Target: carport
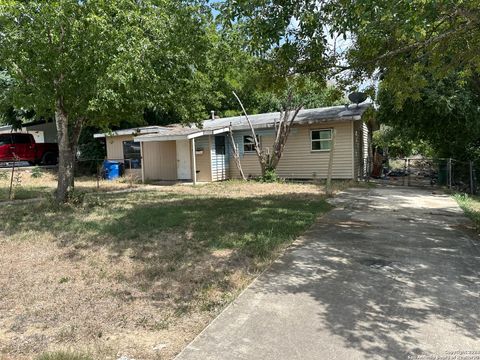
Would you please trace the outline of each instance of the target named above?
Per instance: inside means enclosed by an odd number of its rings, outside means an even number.
[[[134,141],[140,143],[142,163],[142,182],[149,180],[165,180],[192,181],[195,185],[197,182],[197,175],[199,171],[211,172],[211,167],[202,164],[203,168],[197,167],[197,156],[202,155],[204,151],[209,151],[211,149],[197,148],[196,139],[202,138],[207,139],[212,135],[221,134],[227,132],[230,128],[223,128],[204,130],[196,128],[187,128],[178,126],[158,133],[141,135],[134,138]]]

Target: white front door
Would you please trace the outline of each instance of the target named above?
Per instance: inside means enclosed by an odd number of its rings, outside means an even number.
[[[177,178],[180,180],[192,180],[191,171],[191,159],[190,144],[189,140],[177,140],[176,143],[177,170]]]

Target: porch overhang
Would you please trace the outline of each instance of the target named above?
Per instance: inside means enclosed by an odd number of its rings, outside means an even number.
[[[207,135],[214,135],[224,133],[229,131],[228,127],[223,128],[193,131],[182,133],[174,132],[176,131],[151,134],[143,135],[135,137],[134,140],[136,142],[152,142],[167,141],[190,140],[199,137]]]
[[[134,138],[135,143],[136,142],[153,142],[166,141],[189,140],[198,137],[202,136],[204,135],[203,131],[199,131],[201,132],[197,132],[189,134],[155,134],[139,136]]]

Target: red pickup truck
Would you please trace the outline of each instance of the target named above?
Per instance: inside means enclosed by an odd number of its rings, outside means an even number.
[[[26,161],[33,165],[41,164],[44,165],[54,165],[58,163],[58,145],[54,143],[36,143],[32,134],[24,133],[6,133],[4,134],[0,134],[0,162],[22,161]]]

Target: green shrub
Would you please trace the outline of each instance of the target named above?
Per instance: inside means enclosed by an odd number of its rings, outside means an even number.
[[[39,178],[43,177],[44,174],[42,169],[40,167],[36,166],[32,169],[31,173],[31,177],[34,178]]]
[[[279,180],[279,178],[277,174],[275,169],[269,169],[271,170],[266,170],[265,174],[262,177],[261,175],[260,181],[268,183],[272,183],[280,181]]]

